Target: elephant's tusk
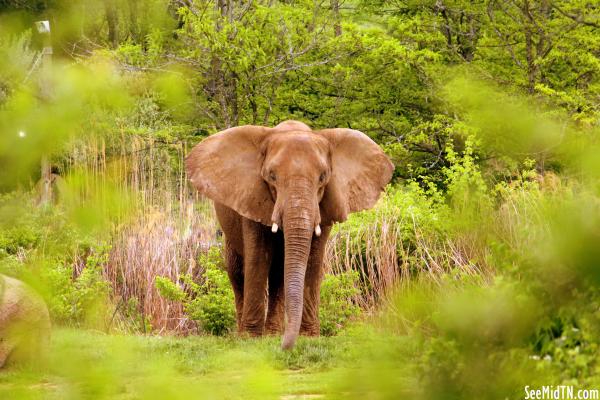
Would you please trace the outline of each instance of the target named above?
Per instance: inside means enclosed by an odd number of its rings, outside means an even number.
[[[272,229],[271,229],[273,233],[276,233],[278,230],[278,225],[275,223],[272,224]]]
[[[315,228],[315,234],[318,238],[321,234],[321,229],[319,224],[317,224]]]

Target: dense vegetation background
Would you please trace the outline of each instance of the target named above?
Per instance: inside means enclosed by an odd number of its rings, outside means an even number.
[[[44,294],[56,329],[48,367],[41,372],[19,371],[0,375],[0,393],[6,398],[188,398],[194,396],[237,398],[298,398],[306,394],[336,398],[523,398],[525,386],[570,384],[582,389],[599,387],[600,286],[600,5],[588,0],[257,1],[193,0],[14,1],[0,0],[0,272],[24,279]],[[182,166],[185,155],[197,141],[224,128],[244,124],[274,125],[286,119],[302,120],[314,128],[349,127],[363,131],[383,147],[396,166],[394,180],[375,209],[357,214],[335,228],[326,256],[328,272],[322,289],[321,334],[335,337],[301,341],[292,353],[279,353],[276,337],[253,341],[235,338],[232,294],[222,266],[220,239],[211,204],[197,197],[187,183]],[[51,40],[37,33],[33,21],[50,20]],[[52,64],[42,47],[53,45]]]

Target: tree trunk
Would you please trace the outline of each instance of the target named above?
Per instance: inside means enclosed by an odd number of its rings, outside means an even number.
[[[530,94],[534,93],[537,79],[537,71],[536,58],[534,52],[533,31],[534,27],[534,23],[532,19],[529,1],[525,0],[522,7],[521,11],[524,17],[523,24],[524,22],[524,30],[526,51],[527,73],[527,89]]]
[[[141,42],[142,36],[139,25],[138,20],[139,9],[138,4],[138,0],[128,0],[129,10],[129,22],[130,26],[129,27],[130,37],[136,42]]]
[[[334,20],[334,33],[336,37],[337,37],[341,36],[342,32],[341,23],[341,18],[339,8],[339,0],[331,0],[331,7],[333,12]]]
[[[41,167],[41,186],[40,201],[40,205],[46,205],[51,203],[52,197],[52,179],[51,166],[47,156],[42,156]]]
[[[52,58],[53,50],[49,23],[42,31],[38,25],[38,30],[43,36],[44,40],[42,54],[42,63],[43,72],[40,84],[40,98],[45,102],[52,102],[52,88],[49,78],[52,68]],[[46,205],[50,203],[52,199],[52,177],[51,166],[47,155],[42,155],[41,166],[41,182],[40,205]]]
[[[116,6],[114,0],[105,0],[105,6],[106,18],[108,26],[108,40],[112,47],[113,48],[117,48],[119,40],[118,25],[118,16]]]

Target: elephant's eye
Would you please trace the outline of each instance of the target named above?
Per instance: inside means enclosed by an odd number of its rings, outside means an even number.
[[[277,181],[276,180],[276,176],[274,172],[272,170],[269,174],[269,179],[273,182]]]
[[[326,175],[326,174],[324,171],[319,177],[319,182],[322,183],[324,182]]]

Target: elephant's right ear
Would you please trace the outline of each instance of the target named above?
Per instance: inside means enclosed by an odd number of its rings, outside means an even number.
[[[234,210],[241,215],[254,221],[269,225],[274,205],[268,186],[261,176],[261,169],[264,157],[261,153],[261,145],[265,138],[271,133],[272,129],[266,127],[247,125],[232,128],[222,131],[207,138],[194,147],[185,160],[186,171],[194,187],[205,196]]]

